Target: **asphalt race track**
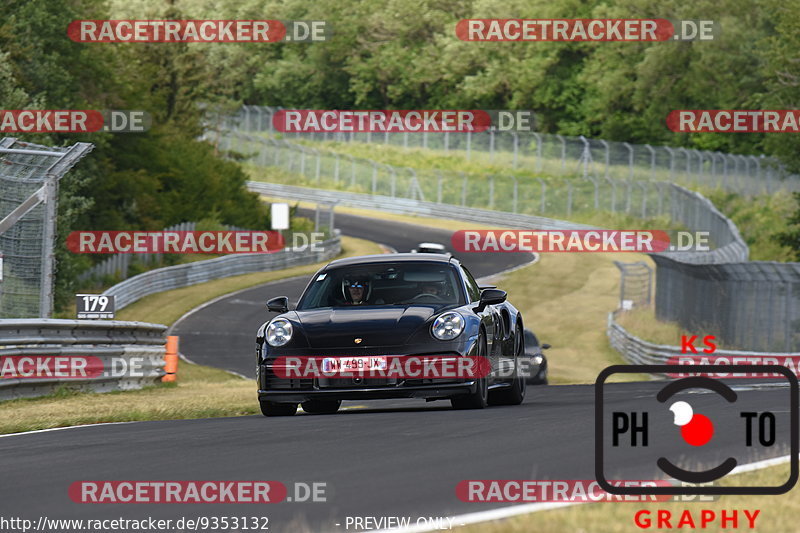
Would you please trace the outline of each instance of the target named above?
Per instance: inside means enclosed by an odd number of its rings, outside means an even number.
[[[0,438],[0,464],[3,474],[0,495],[4,514],[32,518],[106,518],[268,516],[271,531],[345,531],[346,517],[383,516],[439,517],[506,506],[498,503],[461,503],[454,492],[459,481],[469,479],[594,479],[593,386],[532,387],[523,406],[490,408],[482,411],[453,411],[444,403],[387,402],[378,407],[343,411],[335,415],[302,415],[282,418],[248,417],[148,422],[93,426]],[[71,483],[81,480],[278,480],[290,487],[296,482],[325,482],[327,502],[307,503],[285,502],[265,505],[127,504],[75,504],[66,493]],[[653,382],[612,385],[611,404],[621,409],[650,396],[661,386]],[[643,472],[653,472],[650,453],[630,454],[616,472],[618,479],[642,479]],[[785,404],[785,391],[755,391],[740,394],[753,400],[747,405],[770,409]],[[735,452],[735,444],[715,448],[721,457]],[[658,433],[666,435],[670,428],[657,426]]]
[[[0,437],[0,506],[6,515],[28,518],[128,518],[269,517],[269,531],[354,531],[353,517],[410,517],[412,525],[420,517],[442,517],[509,506],[505,503],[465,503],[456,498],[456,484],[467,479],[595,479],[594,389],[591,385],[529,387],[525,404],[517,407],[494,407],[479,411],[452,411],[448,403],[407,400],[348,403],[338,414],[267,418],[260,416],[100,425]],[[194,504],[80,504],[72,502],[67,491],[72,483],[83,480],[272,480],[284,483],[294,499],[295,483],[325,483],[325,502],[284,502],[264,505]],[[277,282],[228,296],[193,313],[179,323],[173,333],[181,336],[181,352],[192,360],[252,376],[254,366],[254,332],[268,316],[264,306],[268,298],[285,294],[295,301],[306,282],[305,278]],[[650,447],[630,448],[623,457],[611,452],[606,474],[609,479],[655,479],[658,474],[653,457],[692,458],[691,465],[713,466],[730,455],[742,462],[788,453],[780,444],[762,454],[744,450],[738,434],[722,422],[712,449],[698,452],[679,440],[669,412],[650,420]],[[404,251],[422,241],[449,242],[448,232],[337,215],[337,225],[343,233],[371,239]],[[606,410],[629,411],[651,402],[664,383],[648,382],[607,385],[605,400]],[[787,389],[740,386],[738,401],[752,411],[772,410],[787,418]],[[484,276],[531,260],[516,254],[491,254],[465,260],[476,276]],[[716,421],[729,417],[731,409],[712,394],[682,394],[697,410]],[[778,443],[786,441],[786,435],[778,432]],[[513,287],[507,287],[513,303]]]

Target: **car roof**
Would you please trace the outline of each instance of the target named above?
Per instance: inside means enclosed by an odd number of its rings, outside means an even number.
[[[338,259],[329,263],[325,268],[333,267],[357,265],[364,264],[416,262],[425,262],[452,263],[459,264],[457,259],[440,254],[428,253],[392,253],[390,254],[378,254]]]

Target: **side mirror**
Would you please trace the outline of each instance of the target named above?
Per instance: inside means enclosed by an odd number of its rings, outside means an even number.
[[[267,303],[267,307],[269,312],[286,313],[289,309],[289,301],[287,296],[283,296],[270,299]]]
[[[547,343],[545,343],[541,345],[542,350],[546,350],[552,347],[551,346],[551,345]]]
[[[508,294],[502,290],[494,288],[489,288],[482,291],[478,308],[478,311],[482,311],[487,305],[499,304],[505,302]]]

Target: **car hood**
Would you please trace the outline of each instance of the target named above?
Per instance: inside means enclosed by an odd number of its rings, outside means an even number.
[[[311,348],[347,348],[402,345],[420,328],[424,326],[437,310],[435,306],[404,306],[382,307],[367,306],[355,308],[330,308],[298,311],[296,316],[302,327]],[[356,338],[363,339],[360,343],[355,343]]]

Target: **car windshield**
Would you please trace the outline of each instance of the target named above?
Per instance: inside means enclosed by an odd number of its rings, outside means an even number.
[[[344,307],[364,305],[428,305],[439,306],[464,304],[464,295],[453,267],[446,263],[404,262],[396,263],[362,264],[333,268],[317,275],[300,300],[297,309],[302,310],[331,307]]]

